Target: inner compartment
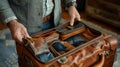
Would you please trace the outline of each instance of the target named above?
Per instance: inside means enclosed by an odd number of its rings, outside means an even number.
[[[85,28],[87,29],[83,29],[85,30],[81,32],[80,30],[79,33],[75,35],[68,37],[70,38],[65,38],[64,41],[62,37],[61,39],[62,35],[58,35],[60,36],[58,40],[53,41],[51,45],[50,43],[50,49],[51,51],[56,57],[64,54],[67,52],[68,52],[73,49],[83,44],[85,44],[85,43],[90,41],[100,36],[101,34],[101,33],[95,30],[89,28]]]
[[[86,44],[87,46],[86,42],[92,41],[92,40],[101,36],[101,33],[84,25],[83,23],[76,23],[75,26],[71,27],[69,26],[65,26],[68,24],[61,26],[57,27],[59,28],[54,28],[46,32],[44,32],[40,34],[33,37],[34,38],[43,38],[44,42],[47,44],[49,49],[52,54],[53,54],[54,58],[46,62],[44,63],[46,63],[50,62],[59,57],[65,54],[70,52],[75,49],[77,48],[75,47],[79,48],[78,47]],[[39,59],[39,55],[37,55],[38,60]]]

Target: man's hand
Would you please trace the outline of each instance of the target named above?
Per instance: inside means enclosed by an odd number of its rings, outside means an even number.
[[[26,29],[23,24],[20,23],[15,20],[13,20],[7,24],[11,32],[12,38],[20,44],[22,43],[22,38],[24,38],[29,37],[30,39],[30,37]]]
[[[75,7],[76,6],[70,6],[68,9],[68,10],[70,17],[70,25],[73,26],[74,24],[74,20],[76,20],[80,21],[80,15]]]

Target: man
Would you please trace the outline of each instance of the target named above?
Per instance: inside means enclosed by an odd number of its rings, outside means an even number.
[[[50,9],[52,13],[53,11],[54,17],[54,24],[55,26],[59,25],[59,21],[61,18],[61,0],[55,0],[53,1],[51,0],[49,1],[52,1],[47,3],[46,2],[50,0],[6,0],[1,0],[0,5],[0,16],[2,17],[0,17],[3,22],[8,25],[9,28],[11,32],[13,39],[20,43],[22,42],[22,38],[25,37],[30,37],[29,34],[36,33],[41,31],[41,28],[43,23],[42,18],[46,16],[47,15],[43,16],[45,13],[45,9],[44,11],[43,7],[48,8],[50,8],[46,6],[51,6],[52,9]],[[80,20],[80,16],[75,7],[75,4],[76,0],[65,0],[65,3],[68,8],[68,11],[71,19],[70,21],[70,25],[73,25],[74,23],[74,19]],[[46,14],[48,15],[51,13]],[[45,4],[43,3],[44,2],[45,2]],[[52,3],[52,7],[51,5]]]
[[[0,3],[0,17],[2,22],[7,25],[11,32],[12,36],[13,39],[19,43],[22,43],[22,38],[30,37],[30,35],[40,32],[43,30],[45,30],[51,28],[55,26],[57,26],[61,23],[58,22],[61,20],[61,0],[1,0]],[[67,8],[68,8],[68,12],[70,17],[70,25],[73,25],[74,23],[75,18],[76,20],[80,20],[80,16],[78,12],[75,7],[76,5],[76,0],[64,0],[64,2]]]

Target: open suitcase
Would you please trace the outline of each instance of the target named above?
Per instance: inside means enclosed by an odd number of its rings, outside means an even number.
[[[100,32],[93,29],[92,29],[81,22],[80,21],[76,21],[74,26],[70,27],[68,23],[59,26],[42,32],[35,35],[31,38],[29,38],[23,39],[24,44],[17,44],[16,47],[19,58],[19,63],[20,67],[112,67],[114,60],[115,53],[116,51],[117,43],[117,39],[113,36],[103,33]],[[38,56],[48,52],[50,51],[53,55],[55,57],[49,60],[50,61],[42,62],[41,60]],[[46,58],[48,57],[43,56]]]

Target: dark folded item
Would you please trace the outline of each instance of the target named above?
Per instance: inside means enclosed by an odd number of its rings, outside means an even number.
[[[61,41],[57,40],[59,41],[53,41],[49,46],[50,51],[55,55],[53,56],[59,56],[75,48],[74,46],[65,41]]]
[[[76,35],[71,37],[67,39],[66,40],[66,41],[76,47],[76,46],[80,46],[78,45],[85,43],[85,40],[81,37],[79,36],[81,35]]]
[[[59,42],[55,42],[53,45],[54,49],[59,52],[61,51],[65,51],[66,47],[62,44]]]
[[[53,59],[54,58],[55,58],[51,52],[47,52],[49,53],[45,53],[38,55],[37,56],[37,57],[39,60],[40,61],[44,63],[45,63]]]
[[[67,43],[68,41],[68,45],[59,41],[55,41],[53,42],[51,47],[53,48],[49,48],[53,50],[51,50],[53,54],[59,53],[57,54],[63,54],[68,51],[72,49],[67,49],[70,47],[72,47],[73,48],[78,46],[86,42],[85,41],[80,35],[75,35],[65,40]]]

